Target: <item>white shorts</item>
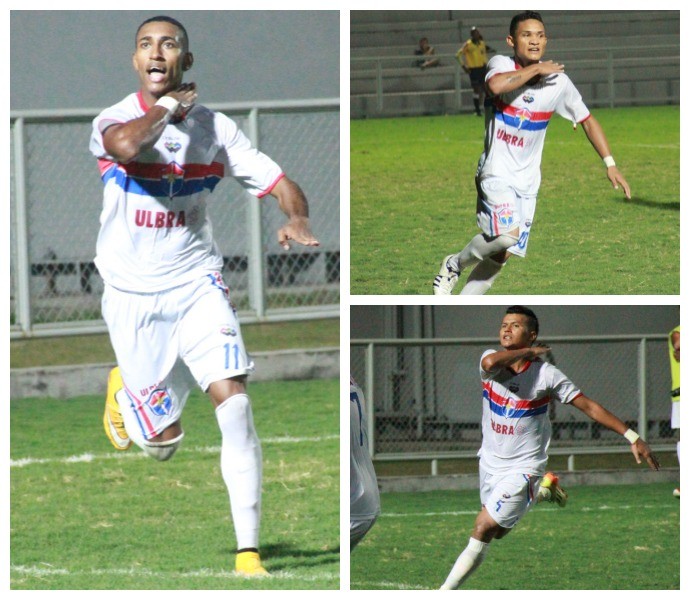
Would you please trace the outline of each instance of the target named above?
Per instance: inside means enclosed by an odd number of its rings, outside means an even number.
[[[105,284],[102,302],[102,313],[106,322],[126,390],[134,408],[145,439],[154,437],[178,420],[190,391],[195,381],[205,392],[214,381],[250,374],[254,366],[245,349],[235,309],[229,299],[228,290],[219,273],[213,273],[187,284],[169,290],[147,294],[123,292]]]
[[[671,429],[680,429],[680,401],[672,402],[671,421]]]
[[[530,232],[536,208],[536,196],[522,196],[498,178],[492,177],[476,181],[478,194],[477,199],[477,225],[487,237],[495,237],[519,227],[519,241],[507,250],[511,253],[518,256],[525,257]]]
[[[354,520],[350,520],[350,552],[359,543],[373,526],[377,519],[377,516],[366,519]]]
[[[540,479],[540,476],[521,474],[491,475],[480,468],[480,494],[481,502],[492,518],[501,526],[508,529],[513,528],[518,522],[530,509],[536,502],[536,496]]]

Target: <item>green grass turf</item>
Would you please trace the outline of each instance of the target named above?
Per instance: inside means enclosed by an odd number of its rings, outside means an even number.
[[[24,589],[339,589],[339,451],[338,380],[255,383],[250,385],[257,431],[262,439],[264,466],[261,546],[264,563],[274,577],[252,581],[233,575],[235,542],[226,489],[219,470],[220,435],[210,402],[200,392],[191,395],[182,418],[187,436],[171,461],[160,464],[133,448],[121,454],[114,451],[101,429],[102,397],[82,397],[64,401],[41,399],[12,401],[10,405],[11,449],[10,588]],[[90,460],[68,460],[89,455]]]
[[[77,336],[16,340],[10,341],[10,368],[22,368],[93,363],[115,363],[115,357],[107,335],[85,335]],[[250,351],[268,351],[295,348],[339,347],[339,319],[322,319],[293,322],[267,323],[241,325],[244,342]]]
[[[605,130],[617,163],[632,189],[632,201],[626,202],[621,191],[612,190],[603,165],[579,127],[574,133],[569,122],[555,115],[550,124],[543,155],[541,189],[526,259],[512,258],[489,293],[495,294],[678,294],[680,277],[680,112],[677,106],[604,109],[592,111]],[[476,232],[474,172],[483,146],[483,120],[469,115],[351,121],[350,128],[351,205],[350,210],[351,294],[432,294],[431,284],[443,256],[460,251]]]
[[[549,504],[539,505],[529,512],[506,538],[492,542],[485,560],[461,589],[493,590],[567,590],[583,589],[604,590],[657,589],[680,589],[680,507],[668,486],[655,484],[628,486],[582,486],[569,488],[569,505],[562,509]],[[479,504],[478,491],[438,492],[382,494],[382,515],[367,536],[351,554],[350,589],[438,589],[467,543]]]

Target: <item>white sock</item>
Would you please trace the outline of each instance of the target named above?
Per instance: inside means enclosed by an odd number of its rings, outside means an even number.
[[[471,272],[465,285],[459,295],[483,295],[492,287],[493,283],[503,267],[503,263],[500,263],[490,258],[487,258],[480,262]]]
[[[518,239],[507,234],[502,234],[496,237],[488,239],[482,234],[476,234],[462,251],[449,259],[450,266],[459,271],[475,265],[487,258],[504,251],[513,246],[517,243]]]
[[[440,589],[443,590],[452,590],[457,589],[482,562],[488,549],[489,544],[482,542],[471,537],[467,546],[464,551],[460,554],[446,580]]]
[[[262,462],[262,454],[259,440],[255,430],[249,397],[245,394],[237,394],[228,398],[216,408],[216,415],[222,436],[221,461],[221,472],[229,493],[232,516],[237,539],[238,549],[247,548],[258,548],[261,502]]]

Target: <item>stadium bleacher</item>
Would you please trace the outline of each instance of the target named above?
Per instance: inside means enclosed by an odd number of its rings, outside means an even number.
[[[474,25],[479,28],[487,44],[500,53],[510,54],[510,50],[505,41],[512,11],[350,11],[350,89],[352,118],[414,114],[438,114],[472,112],[472,102],[468,78],[456,62],[455,53],[469,36],[469,28]],[[677,104],[680,98],[680,11],[542,11],[549,39],[546,57],[562,62],[588,104],[594,106]],[[421,37],[427,37],[440,59],[440,66],[422,71],[417,67],[414,52]]]

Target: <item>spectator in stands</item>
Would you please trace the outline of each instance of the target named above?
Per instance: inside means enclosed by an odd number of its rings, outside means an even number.
[[[476,116],[482,116],[482,108],[485,96],[485,82],[488,61],[487,54],[497,52],[485,43],[481,34],[477,28],[473,26],[470,31],[471,36],[463,45],[456,54],[456,58],[461,65],[464,71],[469,75],[471,86],[473,90],[473,100]]]
[[[422,37],[419,42],[419,48],[415,51],[415,55],[429,57],[434,57],[435,53],[435,48],[430,45],[427,37]],[[417,61],[417,66],[423,70],[430,67],[439,66],[439,58],[425,58]]]

